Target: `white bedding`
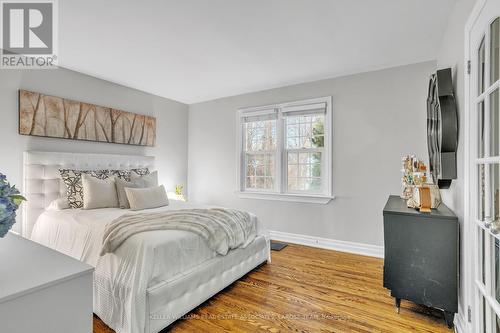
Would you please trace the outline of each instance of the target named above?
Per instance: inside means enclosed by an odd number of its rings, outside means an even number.
[[[102,244],[102,238],[106,224],[125,213],[130,214],[129,210],[108,208],[93,210],[71,209],[59,211],[46,211],[40,215],[31,235],[32,240],[52,248],[92,265],[96,268],[94,280],[94,311],[107,324],[118,332],[135,333],[144,332],[145,323],[146,289],[163,281],[167,281],[217,255],[201,237],[192,232],[177,230],[160,230],[136,234],[123,243],[113,254],[108,254],[102,257],[99,256]],[[151,210],[147,212],[192,208],[209,208],[205,206],[192,204],[173,200],[169,206]],[[257,234],[263,234],[263,230],[254,215],[253,217],[257,224]]]

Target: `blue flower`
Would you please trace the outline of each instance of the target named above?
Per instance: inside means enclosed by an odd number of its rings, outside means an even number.
[[[4,237],[6,233],[10,230],[12,226],[16,221],[16,211],[21,203],[26,199],[21,196],[19,190],[9,184],[4,174],[0,173],[0,238]]]
[[[8,198],[0,197],[0,221],[9,217],[14,213],[17,208]]]
[[[3,238],[11,228],[15,222],[16,213],[15,215],[15,212],[12,216],[6,219],[2,220],[0,220],[0,238]]]

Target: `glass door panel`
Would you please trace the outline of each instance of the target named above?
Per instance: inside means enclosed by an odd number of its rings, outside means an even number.
[[[486,119],[485,121],[484,105],[484,101],[482,101],[478,106],[478,154],[478,158],[484,158],[485,156],[485,125]]]
[[[489,190],[487,195],[487,199],[489,196],[489,207],[487,210],[487,215],[486,219],[491,223],[490,227],[493,233],[497,233],[500,229],[499,221],[500,213],[499,191],[500,189],[500,169],[499,164],[494,163],[489,166],[490,174],[489,181],[490,179]]]
[[[499,68],[500,56],[500,18],[498,18],[491,24],[490,31],[490,59],[491,63],[490,68],[490,85],[492,85],[499,80],[500,72]]]
[[[499,156],[499,110],[498,105],[499,97],[499,93],[498,89],[491,94],[489,99],[490,103],[489,121],[490,127],[489,125],[490,133],[489,137],[490,139],[490,156]]]
[[[480,260],[481,264],[480,275],[480,280],[484,286],[485,282],[485,274],[486,276],[485,267],[485,231],[481,228],[479,228],[479,238],[478,243],[481,250],[479,253],[480,253]]]
[[[500,309],[500,290],[500,100],[500,96],[498,82],[500,78],[500,17],[492,21],[484,22],[482,26],[484,30],[475,33],[475,44],[477,48],[472,52],[476,55],[477,63],[474,67],[473,83],[471,101],[471,112],[477,112],[471,116],[477,123],[473,137],[476,141],[473,145],[477,150],[475,157],[476,186],[476,198],[472,202],[476,204],[475,214],[477,219],[475,243],[475,258],[477,258],[475,274],[475,294],[478,313],[475,331],[491,333],[495,332],[500,333]]]
[[[486,189],[487,191],[486,184],[486,165],[482,164],[478,166],[478,206],[477,213],[478,211],[477,217],[479,221],[486,222]]]
[[[494,245],[494,257],[495,269],[494,290],[495,298],[499,303],[500,301],[500,264],[499,259],[500,261],[499,240],[495,238]]]
[[[483,38],[480,44],[478,52],[478,62],[479,66],[478,71],[478,95],[480,95],[484,92],[485,86],[485,68],[486,64],[485,63],[486,59],[485,48],[485,38]]]
[[[482,328],[483,326],[482,332],[490,333],[494,333],[497,332],[496,315],[494,310],[493,310],[488,302],[485,297],[481,297],[482,299]]]

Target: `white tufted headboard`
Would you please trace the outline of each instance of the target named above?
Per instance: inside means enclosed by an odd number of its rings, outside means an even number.
[[[108,169],[122,170],[146,167],[150,169],[154,169],[154,157],[148,156],[123,155],[101,154],[73,153],[28,151],[24,153],[23,184],[23,190],[22,194],[27,198],[27,202],[23,203],[22,228],[22,232],[23,236],[29,238],[31,234],[33,227],[39,216],[52,201],[62,196],[66,195],[66,187],[60,177],[59,169],[95,170]]]

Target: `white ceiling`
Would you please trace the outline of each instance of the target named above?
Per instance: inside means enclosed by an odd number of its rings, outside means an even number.
[[[297,83],[435,59],[448,16],[455,0],[181,0],[174,1],[87,0],[59,0],[60,19],[59,64],[68,68],[185,103],[192,103]]]

